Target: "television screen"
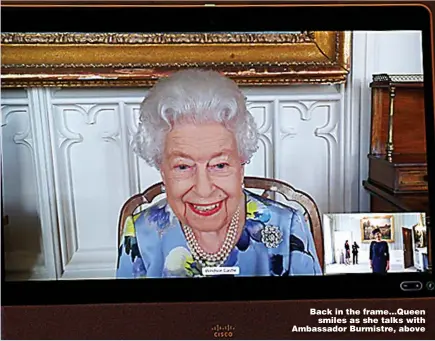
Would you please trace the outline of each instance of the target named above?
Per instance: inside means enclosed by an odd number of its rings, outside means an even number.
[[[252,24],[260,12],[256,9],[245,30],[230,21],[226,27],[215,13],[204,9],[203,27],[176,20],[162,28],[152,20],[140,30],[127,25],[100,32],[79,24],[57,19],[51,22],[6,23],[2,33],[2,184],[4,277],[7,283],[38,288],[81,285],[94,293],[109,283],[123,290],[145,286],[170,289],[174,284],[191,283],[193,288],[231,283],[247,286],[247,279],[276,285],[280,292],[289,283],[302,286],[341,281],[374,288],[390,283],[395,289],[371,293],[386,296],[412,290],[412,295],[427,294],[431,288],[426,283],[431,273],[430,205],[429,192],[433,170],[428,162],[428,146],[433,143],[432,118],[424,117],[433,111],[429,53],[423,49],[427,36],[417,24],[410,28],[362,29],[347,28],[300,31],[281,25]],[[84,20],[92,12],[81,9]]]

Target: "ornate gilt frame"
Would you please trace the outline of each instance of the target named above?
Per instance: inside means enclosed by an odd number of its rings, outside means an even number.
[[[175,33],[171,34],[71,33],[18,33],[10,32],[1,34],[1,49],[2,67],[1,82],[2,88],[16,88],[41,86],[50,87],[94,87],[115,86],[119,87],[150,86],[158,79],[174,69],[193,67],[211,68],[219,70],[243,85],[281,85],[295,83],[345,83],[350,68],[351,32],[325,31],[307,31],[298,33]]]
[[[391,233],[391,238],[389,239],[382,239],[388,243],[394,243],[395,241],[395,223],[394,216],[392,215],[380,215],[378,216],[366,216],[360,219],[360,220],[361,243],[370,243],[375,239],[365,239],[364,234],[364,230],[363,221],[369,219],[373,220],[380,219],[387,219],[390,221],[391,225],[390,229]]]

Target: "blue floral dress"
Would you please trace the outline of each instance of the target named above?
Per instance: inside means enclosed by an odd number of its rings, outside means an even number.
[[[246,220],[243,231],[239,240],[222,266],[227,267],[238,267],[240,272],[236,276],[278,276],[301,275],[322,275],[312,235],[302,213],[272,200],[264,198],[245,190],[246,202]],[[117,278],[151,278],[174,277],[203,277],[201,267],[192,256],[180,223],[167,203],[164,199],[139,213],[127,219],[119,248],[117,271]],[[271,244],[265,239],[261,230],[279,229],[281,237],[279,245]]]

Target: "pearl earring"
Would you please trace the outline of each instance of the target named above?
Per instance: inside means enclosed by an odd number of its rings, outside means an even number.
[[[161,192],[164,193],[166,192],[166,189],[164,184],[162,184],[161,187]]]

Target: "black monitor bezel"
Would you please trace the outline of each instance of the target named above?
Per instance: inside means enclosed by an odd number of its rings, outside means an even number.
[[[426,123],[430,208],[431,216],[435,211],[435,175],[434,100],[434,86],[431,15],[427,7],[419,5],[401,5],[379,6],[367,5],[303,6],[299,5],[275,6],[266,5],[262,7],[239,7],[225,6],[219,7],[128,7],[124,8],[114,7],[31,7],[2,7],[2,32],[55,32],[60,31],[79,32],[135,32],[144,31],[143,17],[145,12],[147,19],[147,32],[182,31],[257,31],[328,30],[335,31],[418,30],[422,32],[426,116]],[[367,274],[350,274],[309,277],[302,276],[282,278],[273,277],[122,280],[70,280],[48,281],[8,282],[4,278],[4,257],[2,257],[2,306],[25,305],[47,305],[101,303],[237,301],[312,299],[419,297],[434,296],[434,292],[424,288],[416,292],[404,292],[400,287],[401,281],[420,281],[424,285],[434,277],[431,273],[392,273],[382,276]],[[160,20],[162,13],[166,16],[177,14],[171,22]],[[15,20],[27,14],[27,20]],[[105,20],[95,20],[97,14]],[[189,15],[197,20],[185,20]]]

